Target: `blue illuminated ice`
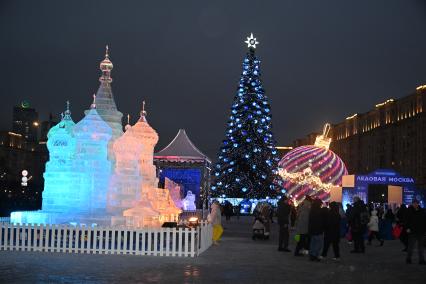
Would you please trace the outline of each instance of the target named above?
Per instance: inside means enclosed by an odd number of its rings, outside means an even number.
[[[188,211],[194,211],[196,210],[195,199],[195,195],[191,192],[193,191],[188,191],[186,196],[182,201],[183,206],[183,210]]]
[[[109,223],[106,214],[106,196],[111,173],[111,162],[107,159],[108,149],[108,143],[112,135],[112,131],[108,124],[97,114],[95,102],[93,103],[90,110],[82,120],[76,124],[72,121],[68,108],[60,123],[49,131],[47,145],[49,152],[49,160],[46,164],[46,169],[44,174],[45,184],[43,195],[42,210],[30,212],[12,212],[11,217],[11,223],[29,223],[50,224],[73,223],[96,224]]]

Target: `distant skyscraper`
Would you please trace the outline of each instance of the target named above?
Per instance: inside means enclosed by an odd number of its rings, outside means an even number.
[[[50,129],[55,126],[58,122],[55,120],[53,118],[52,114],[49,114],[49,120],[45,121],[44,121],[41,123],[40,138],[39,140],[44,142],[47,141],[47,135]]]
[[[21,134],[27,142],[38,142],[38,134],[37,136],[39,124],[38,119],[38,114],[35,109],[30,107],[29,103],[24,101],[20,106],[15,106],[13,110],[13,120],[12,129],[14,133]]]
[[[107,45],[106,50],[105,58],[100,64],[100,68],[102,72],[102,75],[99,79],[100,85],[96,94],[96,108],[97,112],[102,119],[112,128],[112,137],[109,143],[108,157],[111,161],[115,161],[112,146],[115,140],[123,134],[122,118],[123,114],[117,110],[117,107],[113,95],[111,87],[112,78],[111,77],[111,70],[113,69],[113,65],[109,58],[109,50]],[[85,112],[86,116],[90,110],[86,110]]]

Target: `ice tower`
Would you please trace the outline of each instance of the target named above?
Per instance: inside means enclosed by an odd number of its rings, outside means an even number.
[[[136,124],[131,128],[132,134],[143,146],[139,158],[139,167],[142,177],[141,188],[141,197],[136,206],[124,211],[123,215],[126,219],[126,226],[140,227],[151,226],[149,227],[161,226],[163,222],[176,220],[181,210],[175,206],[168,189],[164,189],[158,188],[158,179],[156,176],[156,168],[153,163],[153,158],[154,148],[159,139],[157,133],[148,123],[146,119],[145,102],[144,102],[140,118]]]
[[[73,214],[75,207],[76,190],[74,182],[80,178],[79,174],[73,170],[75,154],[76,141],[73,132],[75,124],[71,117],[71,113],[69,107],[69,102],[67,102],[67,107],[65,112],[61,114],[62,118],[58,124],[50,129],[47,135],[48,139],[47,146],[49,153],[49,160],[46,164],[44,176],[45,181],[43,195],[42,210],[26,212],[13,212],[11,215],[11,222],[16,223],[61,223],[66,222],[71,213]]]
[[[47,146],[49,153],[49,160],[46,164],[45,172],[43,176],[45,181],[44,186],[42,208],[43,212],[56,212],[61,213],[73,211],[75,199],[73,181],[79,178],[78,174],[73,171],[73,164],[75,156],[76,141],[73,133],[75,124],[71,117],[71,113],[69,107],[69,103],[67,100],[67,108],[65,112],[61,114],[62,118],[58,124],[50,129],[47,135]]]
[[[108,193],[107,207],[108,213],[112,215],[112,225],[123,223],[124,221],[122,214],[124,210],[128,209],[136,205],[141,196],[141,187],[142,177],[139,163],[143,148],[143,139],[137,131],[137,127],[131,127],[129,123],[130,119],[128,115],[128,123],[125,128],[125,133],[114,142],[113,147],[113,151],[116,158],[116,163],[113,175],[110,182]]]
[[[80,222],[101,223],[105,223],[106,204],[108,187],[111,174],[111,163],[108,159],[108,144],[112,136],[112,132],[111,128],[100,116],[97,111],[97,102],[95,94],[94,101],[86,115],[81,121],[76,124],[73,131],[76,141],[76,149],[74,167],[74,171],[81,174],[81,178],[73,184],[79,190],[74,192],[77,199],[74,208],[75,212],[81,216]]]
[[[109,58],[109,49],[106,45],[106,51],[105,58],[100,64],[100,70],[102,71],[102,75],[99,79],[100,85],[96,94],[96,109],[100,117],[111,127],[112,131],[112,137],[108,146],[108,156],[110,161],[114,162],[115,158],[113,152],[113,144],[115,140],[123,134],[122,119],[123,114],[117,110],[117,108],[112,91],[111,84],[112,80],[111,75],[111,70],[113,69],[113,65]],[[86,114],[91,110],[86,110],[85,113]]]

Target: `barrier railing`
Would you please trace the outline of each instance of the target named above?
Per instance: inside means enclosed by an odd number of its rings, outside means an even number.
[[[44,225],[0,223],[0,250],[35,251],[51,252],[74,253],[103,254],[119,254],[142,255],[165,256],[196,257],[212,245],[212,226],[203,221],[197,228],[144,228],[140,229],[115,227],[93,227],[62,225]]]

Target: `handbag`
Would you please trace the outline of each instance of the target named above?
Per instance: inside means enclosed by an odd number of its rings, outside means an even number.
[[[396,225],[393,229],[392,232],[393,237],[396,239],[398,239],[400,236],[402,231],[402,227],[400,225]]]

